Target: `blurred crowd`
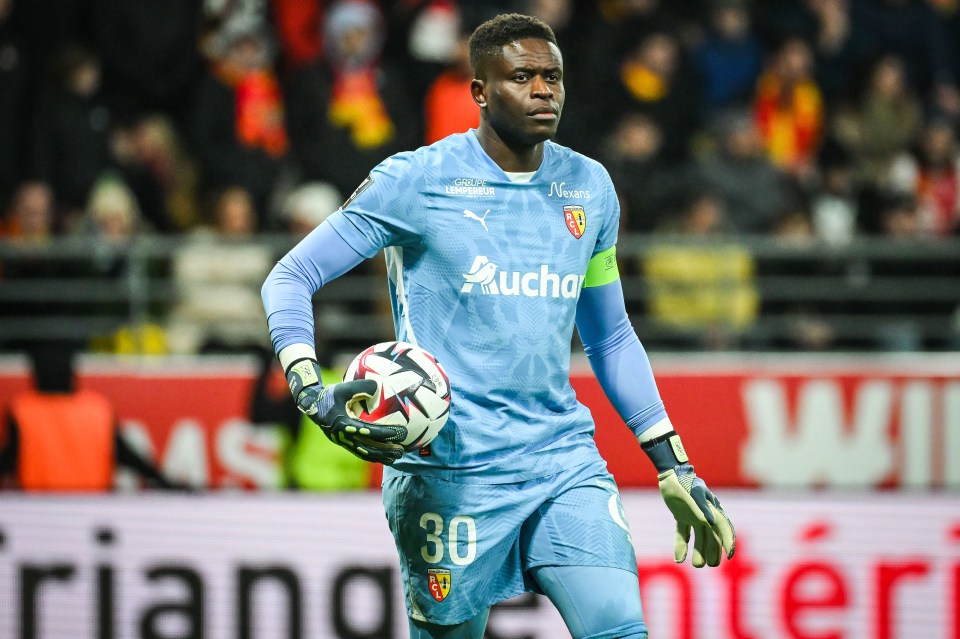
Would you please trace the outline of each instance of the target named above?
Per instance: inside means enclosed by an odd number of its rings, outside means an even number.
[[[479,114],[468,92],[471,78],[466,41],[474,26],[499,12],[518,11],[539,16],[555,29],[564,56],[567,100],[557,141],[605,163],[620,193],[623,231],[699,236],[754,234],[841,244],[866,235],[933,241],[960,232],[960,4],[955,0],[249,0],[0,0],[0,240],[25,247],[58,236],[96,237],[105,247],[121,245],[145,233],[185,236],[184,252],[172,269],[197,283],[172,318],[228,317],[201,280],[229,270],[244,287],[262,278],[274,257],[253,250],[228,254],[215,248],[266,232],[289,232],[300,237],[329,215],[382,158],[476,126]],[[177,351],[196,350],[199,338],[186,320],[168,336]],[[733,300],[732,318],[753,316],[750,290]],[[648,274],[670,273],[675,254],[642,265]],[[722,262],[736,273],[739,256]]]

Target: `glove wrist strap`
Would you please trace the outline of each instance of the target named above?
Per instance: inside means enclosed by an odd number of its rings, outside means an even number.
[[[688,457],[677,433],[673,430],[641,444],[641,448],[648,456],[658,472],[662,473],[688,462]]]
[[[286,373],[286,377],[289,387],[294,399],[298,399],[301,392],[305,387],[321,384],[321,371],[318,361],[307,358],[303,358],[294,361],[290,366]]]

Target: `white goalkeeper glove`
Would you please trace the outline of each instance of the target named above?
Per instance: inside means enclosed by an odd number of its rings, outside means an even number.
[[[310,359],[300,359],[292,363],[285,374],[298,408],[317,424],[331,441],[364,460],[389,465],[401,457],[405,449],[399,444],[407,435],[406,427],[375,425],[358,420],[351,416],[350,407],[357,402],[373,397],[378,391],[380,385],[373,379],[363,379],[337,383],[324,387],[321,382],[321,371],[318,361]]]
[[[735,531],[731,521],[721,506],[720,502],[695,473],[677,434],[672,430],[640,445],[657,469],[660,493],[676,522],[674,546],[675,562],[682,563],[686,558],[692,529],[694,538],[692,563],[694,567],[718,566],[721,559],[721,551],[725,551],[728,559],[733,557],[735,550]]]

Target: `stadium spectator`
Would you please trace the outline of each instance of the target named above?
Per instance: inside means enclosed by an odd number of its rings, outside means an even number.
[[[776,48],[777,44],[791,37],[798,37],[810,43],[813,56],[817,83],[824,95],[825,100],[831,108],[853,99],[858,86],[857,77],[871,53],[872,40],[860,14],[861,3],[856,0],[782,0],[778,1],[758,3],[754,5],[761,31],[765,36],[770,48]]]
[[[690,141],[700,122],[700,98],[699,86],[683,63],[681,47],[677,36],[667,32],[654,32],[642,39],[621,63],[619,81],[612,87],[613,92],[603,98],[605,105],[594,117],[603,122],[616,122],[619,116],[628,111],[643,113],[655,121],[664,133],[663,154],[667,161],[679,161],[688,157]]]
[[[724,202],[730,227],[734,231],[745,233],[764,233],[771,230],[774,222],[787,205],[791,192],[788,176],[768,159],[755,121],[744,111],[734,111],[720,115],[714,124],[719,140],[719,151],[700,160],[695,171],[697,179],[702,180],[704,186],[718,193]]]
[[[9,250],[0,261],[0,284],[7,281],[25,283],[63,276],[73,265],[60,260],[51,259],[49,254],[53,238],[53,195],[48,185],[42,182],[27,182],[18,187],[0,225],[0,238]],[[30,301],[18,301],[14,298],[0,300],[0,318],[8,319],[40,314],[63,316],[64,304],[58,300]],[[15,344],[17,336],[5,331],[0,334],[0,345],[9,346]]]
[[[339,207],[344,200],[340,193],[331,184],[320,182],[302,184],[286,197],[281,213],[287,229],[297,242],[314,229]]]
[[[751,15],[745,0],[713,0],[710,4],[708,37],[693,51],[703,85],[704,106],[708,113],[723,109],[748,104],[763,64],[763,48],[751,29]]]
[[[624,230],[636,232],[649,232],[659,225],[673,206],[677,193],[683,190],[685,183],[683,173],[675,165],[665,162],[662,156],[663,134],[657,123],[647,116],[635,112],[624,115],[608,137],[601,156],[617,189],[621,205],[621,226]]]
[[[43,245],[53,236],[54,200],[52,191],[46,183],[37,181],[23,183],[18,187],[13,196],[0,226],[0,238],[4,239],[16,246],[25,247]]]
[[[950,40],[943,17],[934,10],[931,3],[923,0],[876,0],[861,3],[863,11],[859,21],[871,36],[876,54],[892,54],[904,61],[909,84],[937,111],[944,106],[948,112],[938,114],[956,117],[960,116],[960,112],[953,111],[958,101],[957,77],[951,61]]]
[[[420,119],[412,97],[407,93],[404,71],[379,58],[384,45],[384,18],[376,4],[358,0],[336,2],[326,9],[323,39],[325,50],[324,59],[304,69],[292,78],[287,94],[288,106],[288,128],[297,133],[292,139],[292,152],[306,181],[320,180],[331,182],[341,193],[351,193],[367,175],[369,167],[394,152],[415,148],[422,139]]]
[[[272,20],[275,25],[281,64],[284,72],[295,72],[320,60],[323,51],[322,30],[325,3],[320,0],[269,0]]]
[[[191,229],[199,223],[198,189],[200,176],[196,162],[188,156],[173,123],[168,117],[158,114],[150,114],[114,128],[111,138],[111,150],[114,163],[123,180],[133,191],[142,210],[145,220],[154,231],[165,233],[181,232]]]
[[[5,209],[16,185],[22,177],[22,159],[25,155],[27,139],[25,133],[29,130],[28,121],[27,99],[31,78],[19,32],[14,27],[11,20],[14,0],[0,0],[0,210]]]
[[[671,329],[675,346],[683,349],[710,350],[730,349],[739,343],[739,334],[751,326],[756,317],[759,305],[759,297],[754,280],[754,265],[750,252],[729,236],[722,240],[719,236],[728,227],[723,201],[717,194],[707,191],[691,193],[678,215],[664,223],[657,231],[665,236],[643,254],[643,272],[649,285],[649,308],[652,319],[663,327]],[[707,244],[695,242],[713,236],[717,241]]]
[[[902,152],[891,162],[888,185],[896,191],[910,195],[916,200],[917,206],[915,222],[919,225],[919,230],[929,235],[946,236],[960,231],[960,151],[957,147],[956,134],[950,122],[935,118],[925,127],[915,152]],[[894,227],[900,228],[905,225],[897,222]],[[898,237],[904,233],[895,233]]]
[[[678,21],[671,11],[673,5],[682,3],[660,0],[600,0],[590,22],[585,25],[585,40],[590,46],[584,53],[588,60],[583,61],[583,68],[593,68],[600,74],[605,73],[604,68],[612,60],[623,60],[636,46],[637,42],[654,33],[677,33],[679,29]],[[619,69],[613,68],[614,76],[603,78],[606,84],[614,82]]]
[[[67,45],[57,55],[53,82],[41,101],[34,127],[32,147],[33,173],[52,187],[58,211],[53,227],[58,230],[68,229],[82,213],[90,190],[102,172],[110,166],[109,138],[113,115],[100,96],[101,76],[101,65],[95,53],[78,45]]]
[[[850,311],[845,301],[822,303],[801,298],[793,299],[790,295],[768,294],[762,299],[762,312],[765,317],[781,326],[779,333],[772,340],[760,339],[758,345],[764,348],[787,351],[823,351],[835,347],[839,338],[837,329],[829,317],[830,313]],[[770,233],[772,240],[786,252],[776,260],[756,259],[758,275],[762,278],[775,277],[788,281],[794,278],[839,277],[847,274],[842,260],[810,260],[804,250],[814,246],[818,240],[811,211],[806,207],[806,203],[801,198],[792,198],[776,221]],[[791,257],[790,252],[798,249],[797,257]]]
[[[811,199],[811,222],[813,234],[822,241],[832,244],[845,244],[853,240],[858,232],[858,215],[859,199],[858,178],[855,173],[855,166],[851,154],[837,142],[831,140],[827,142],[821,152],[819,165],[821,180]]]
[[[791,37],[780,45],[758,81],[753,105],[761,136],[768,154],[774,163],[798,178],[805,179],[810,177],[824,124],[824,115],[821,94],[813,75],[813,59],[809,45],[801,38]]]
[[[173,0],[138,2],[123,0],[89,0],[89,22],[91,26],[93,44],[103,63],[105,94],[112,109],[126,117],[135,118],[145,113],[163,112],[172,116],[182,125],[187,121],[192,101],[187,97],[193,94],[202,72],[202,61],[198,48],[203,3],[193,0]]]
[[[882,191],[878,204],[879,229],[882,236],[906,247],[919,247],[930,241],[930,230],[920,202],[911,194],[900,191]],[[913,316],[919,308],[929,307],[930,302],[892,299],[868,305],[869,310],[881,318],[876,325],[874,338],[879,349],[886,351],[920,351],[923,347],[923,331]],[[873,278],[895,278],[917,282],[930,275],[941,275],[938,271],[943,265],[921,265],[918,270],[915,264],[906,267],[895,261],[876,260],[870,267],[869,275]]]
[[[196,353],[202,350],[246,350],[264,347],[266,325],[258,295],[259,284],[269,271],[274,261],[270,247],[255,241],[258,217],[251,194],[241,187],[230,187],[221,192],[214,205],[211,228],[196,229],[173,257],[173,276],[179,299],[171,310],[167,331],[167,339],[170,350],[175,353]]]
[[[879,184],[884,181],[891,162],[896,155],[908,148],[916,141],[923,124],[923,105],[907,81],[902,61],[894,55],[882,56],[874,65],[869,75],[869,83],[857,108],[852,111],[835,114],[832,128],[837,138],[851,148],[856,157],[857,172],[868,182]]]
[[[231,22],[226,23],[213,37],[209,51],[214,57],[198,89],[197,106],[192,116],[191,135],[194,156],[199,160],[203,173],[204,191],[213,192],[235,185],[241,186],[249,192],[261,217],[257,221],[258,226],[264,227],[270,199],[287,154],[289,142],[284,122],[284,103],[277,78],[271,67],[272,45],[266,24],[240,15]]]
[[[93,390],[76,388],[73,368],[74,346],[66,343],[51,342],[41,346],[33,346],[30,353],[34,375],[34,388],[16,395],[6,409],[4,446],[0,451],[0,475],[16,473],[18,489],[35,492],[99,492],[111,490],[117,465],[133,469],[152,486],[164,489],[180,488],[169,480],[150,462],[138,454],[124,439],[109,401],[101,394]]]
[[[469,62],[468,35],[464,35],[458,40],[455,58],[448,68],[429,85],[424,98],[425,143],[430,144],[453,133],[464,132],[479,125],[479,111],[472,99],[469,88],[474,76]]]
[[[108,246],[125,246],[144,228],[139,205],[133,193],[125,183],[116,174],[105,174],[94,186],[90,194],[83,219],[77,228],[92,235],[99,241]]]

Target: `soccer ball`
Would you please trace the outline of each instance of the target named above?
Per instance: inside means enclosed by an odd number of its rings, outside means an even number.
[[[344,381],[363,379],[375,379],[380,385],[379,394],[368,400],[361,400],[348,407],[353,417],[365,422],[384,425],[399,425],[407,427],[407,437],[401,443],[407,451],[422,448],[434,439],[447,421],[451,397],[449,379],[442,367],[430,353],[408,342],[381,342],[368,348],[355,357],[344,374]]]

